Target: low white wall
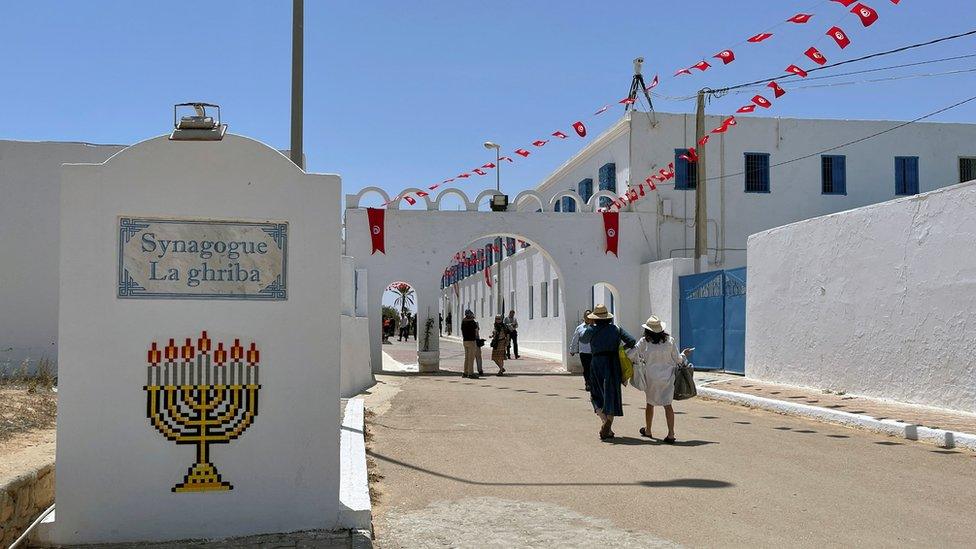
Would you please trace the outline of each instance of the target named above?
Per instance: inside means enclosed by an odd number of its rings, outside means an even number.
[[[0,375],[16,370],[25,360],[31,373],[42,358],[56,363],[58,326],[59,197],[62,163],[83,162],[102,162],[123,148],[119,145],[95,145],[84,143],[0,141],[0,314]]]
[[[746,375],[753,378],[848,392],[976,413],[976,254],[972,253],[976,235],[976,181],[924,194],[796,223],[753,235],[748,242],[749,278],[747,292]]]
[[[645,264],[641,266],[641,283],[640,302],[643,313],[642,321],[651,315],[655,315],[666,323],[668,332],[678,341],[680,330],[679,321],[680,317],[679,302],[680,295],[679,286],[679,277],[694,273],[694,260],[689,258],[674,258]],[[634,326],[632,334],[637,338],[642,332],[640,326]]]
[[[340,397],[347,398],[357,395],[364,389],[374,384],[374,380],[370,363],[370,352],[368,335],[369,319],[365,317],[354,317],[346,315],[340,315],[340,344],[341,350],[340,363],[341,367],[340,378]]]

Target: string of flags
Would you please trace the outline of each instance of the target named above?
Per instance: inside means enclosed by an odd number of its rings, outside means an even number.
[[[669,181],[675,177],[674,162],[670,162],[667,166],[650,175],[636,187],[631,186],[627,191],[617,196],[610,206],[599,211],[619,210],[629,203],[636,202],[646,196],[648,191],[657,191],[657,184]],[[416,204],[416,197],[425,197],[443,185],[468,178],[487,176],[488,170],[500,168],[494,163],[490,162],[428,186],[426,191],[416,191],[412,193],[401,193],[385,203],[383,207],[402,199],[411,205]],[[772,100],[762,94],[755,95],[749,103],[738,108],[736,114],[752,114],[758,109],[771,109],[774,102],[788,93],[775,79],[765,83],[772,95]],[[846,8],[857,17],[864,28],[871,27],[880,17],[877,10],[858,0],[829,0]],[[700,138],[695,146],[679,157],[692,165],[698,161],[698,149],[707,145],[712,134],[724,134],[737,124],[737,118],[733,115],[724,119],[721,124]],[[371,208],[369,220],[373,239],[373,252],[383,251],[383,221],[381,209]],[[853,42],[847,32],[837,25],[833,25],[824,33],[843,51]],[[814,45],[805,50],[802,56],[818,66],[825,66],[828,61],[826,54]],[[537,139],[531,142],[531,147],[517,148],[512,152],[517,158],[528,159],[534,150],[545,146],[553,139]],[[675,72],[672,78],[691,75],[693,70],[704,72],[712,68],[712,64],[703,59],[689,67],[683,68]],[[815,18],[817,14],[800,12],[790,17],[778,25],[807,25]],[[711,56],[724,66],[733,63],[737,58],[734,48],[726,48]],[[806,78],[810,72],[794,62],[784,69],[785,77]],[[775,37],[774,32],[764,31],[745,39],[744,44],[760,44]],[[579,138],[587,137],[587,126],[583,119],[572,122],[571,127]],[[567,140],[571,134],[558,129],[550,133],[550,137],[560,140]],[[643,91],[649,92],[660,84],[661,80],[656,74]],[[611,108],[611,104],[605,104],[594,112],[587,120],[601,115]],[[629,96],[615,102],[621,105],[634,105],[635,99]],[[510,156],[500,156],[498,162],[515,163],[515,159]],[[900,4],[900,0],[887,0],[894,5]],[[470,260],[470,256],[466,256],[465,261]]]

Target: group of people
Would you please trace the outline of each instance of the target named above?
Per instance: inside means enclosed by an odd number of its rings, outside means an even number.
[[[505,373],[504,360],[512,358],[512,352],[514,348],[514,359],[520,359],[517,339],[518,329],[518,323],[513,309],[504,319],[500,314],[495,316],[490,340],[486,342],[481,336],[479,323],[475,319],[474,311],[466,310],[460,326],[464,351],[463,377],[476,379],[484,375],[482,355],[482,347],[488,342],[491,349],[491,359],[498,367],[497,375],[501,376]]]
[[[634,365],[632,382],[635,387],[642,387],[645,394],[645,427],[640,428],[640,435],[652,439],[652,422],[655,405],[664,407],[668,432],[663,441],[670,444],[675,442],[673,399],[676,369],[685,364],[693,349],[685,349],[679,353],[673,339],[666,331],[666,323],[655,316],[650,316],[643,325],[643,337],[638,341],[623,329],[613,324],[613,316],[604,305],[599,305],[584,313],[584,319],[574,332],[569,348],[570,355],[579,354],[583,368],[585,386],[590,395],[594,411],[602,422],[599,436],[602,441],[614,438],[612,426],[615,417],[623,415],[622,400],[622,372],[620,358],[621,347],[627,350],[626,354]]]
[[[417,318],[415,314],[411,315],[408,311],[403,311],[399,317],[395,319],[387,317],[383,321],[383,330],[384,342],[388,342],[395,334],[398,338],[398,341],[408,341],[411,335],[416,341],[417,333]]]

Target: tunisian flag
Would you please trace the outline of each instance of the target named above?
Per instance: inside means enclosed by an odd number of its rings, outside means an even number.
[[[491,288],[492,286],[492,281],[491,268],[490,266],[486,266],[484,270],[484,276],[487,287]]]
[[[371,255],[378,251],[385,255],[384,234],[384,219],[385,211],[377,208],[367,208],[367,212],[372,244],[372,250]]]
[[[603,216],[606,239],[606,253],[614,253],[615,256],[618,256],[619,224],[619,212],[603,212]]]

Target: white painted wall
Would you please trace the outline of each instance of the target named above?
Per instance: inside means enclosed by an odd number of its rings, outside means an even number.
[[[254,140],[229,134],[221,142],[174,142],[160,136],[127,148],[101,165],[65,165],[61,193],[60,319],[59,324],[60,387],[58,413],[56,542],[65,544],[228,536],[334,527],[338,518],[340,305],[340,277],[340,181],[337,176],[305,174],[280,153]],[[122,215],[288,221],[288,300],[273,302],[178,300],[121,300],[116,298],[117,218]],[[212,460],[225,479],[235,485],[232,491],[182,494],[169,491],[193,463],[194,447],[171,443],[150,426],[146,417],[146,351],[151,340],[196,336],[204,328],[215,341],[237,337],[258,343],[262,358],[260,410],[252,426],[236,441],[211,447]]]
[[[340,396],[347,398],[356,395],[374,383],[370,362],[368,337],[369,321],[365,316],[360,316],[357,311],[357,299],[363,301],[366,295],[365,286],[365,273],[357,273],[353,256],[341,256],[341,294],[342,306],[340,322],[340,363],[341,367],[340,382]],[[357,284],[357,274],[361,279]]]
[[[649,263],[641,266],[641,278],[642,286],[640,296],[641,310],[645,312],[642,321],[651,315],[655,315],[667,323],[667,331],[676,341],[680,340],[679,277],[694,273],[694,260],[689,258],[675,258]],[[642,329],[638,325],[632,335],[638,338],[638,333],[642,333]]]
[[[800,222],[753,235],[749,240],[749,272],[747,294],[746,373],[749,378],[841,391],[976,413],[976,254],[972,253],[976,236],[976,181],[928,193]]]
[[[116,145],[94,145],[85,143],[0,141],[0,376],[18,368],[26,359],[32,371],[40,359],[57,360],[59,212],[59,194],[62,162],[101,162],[125,147]]]

